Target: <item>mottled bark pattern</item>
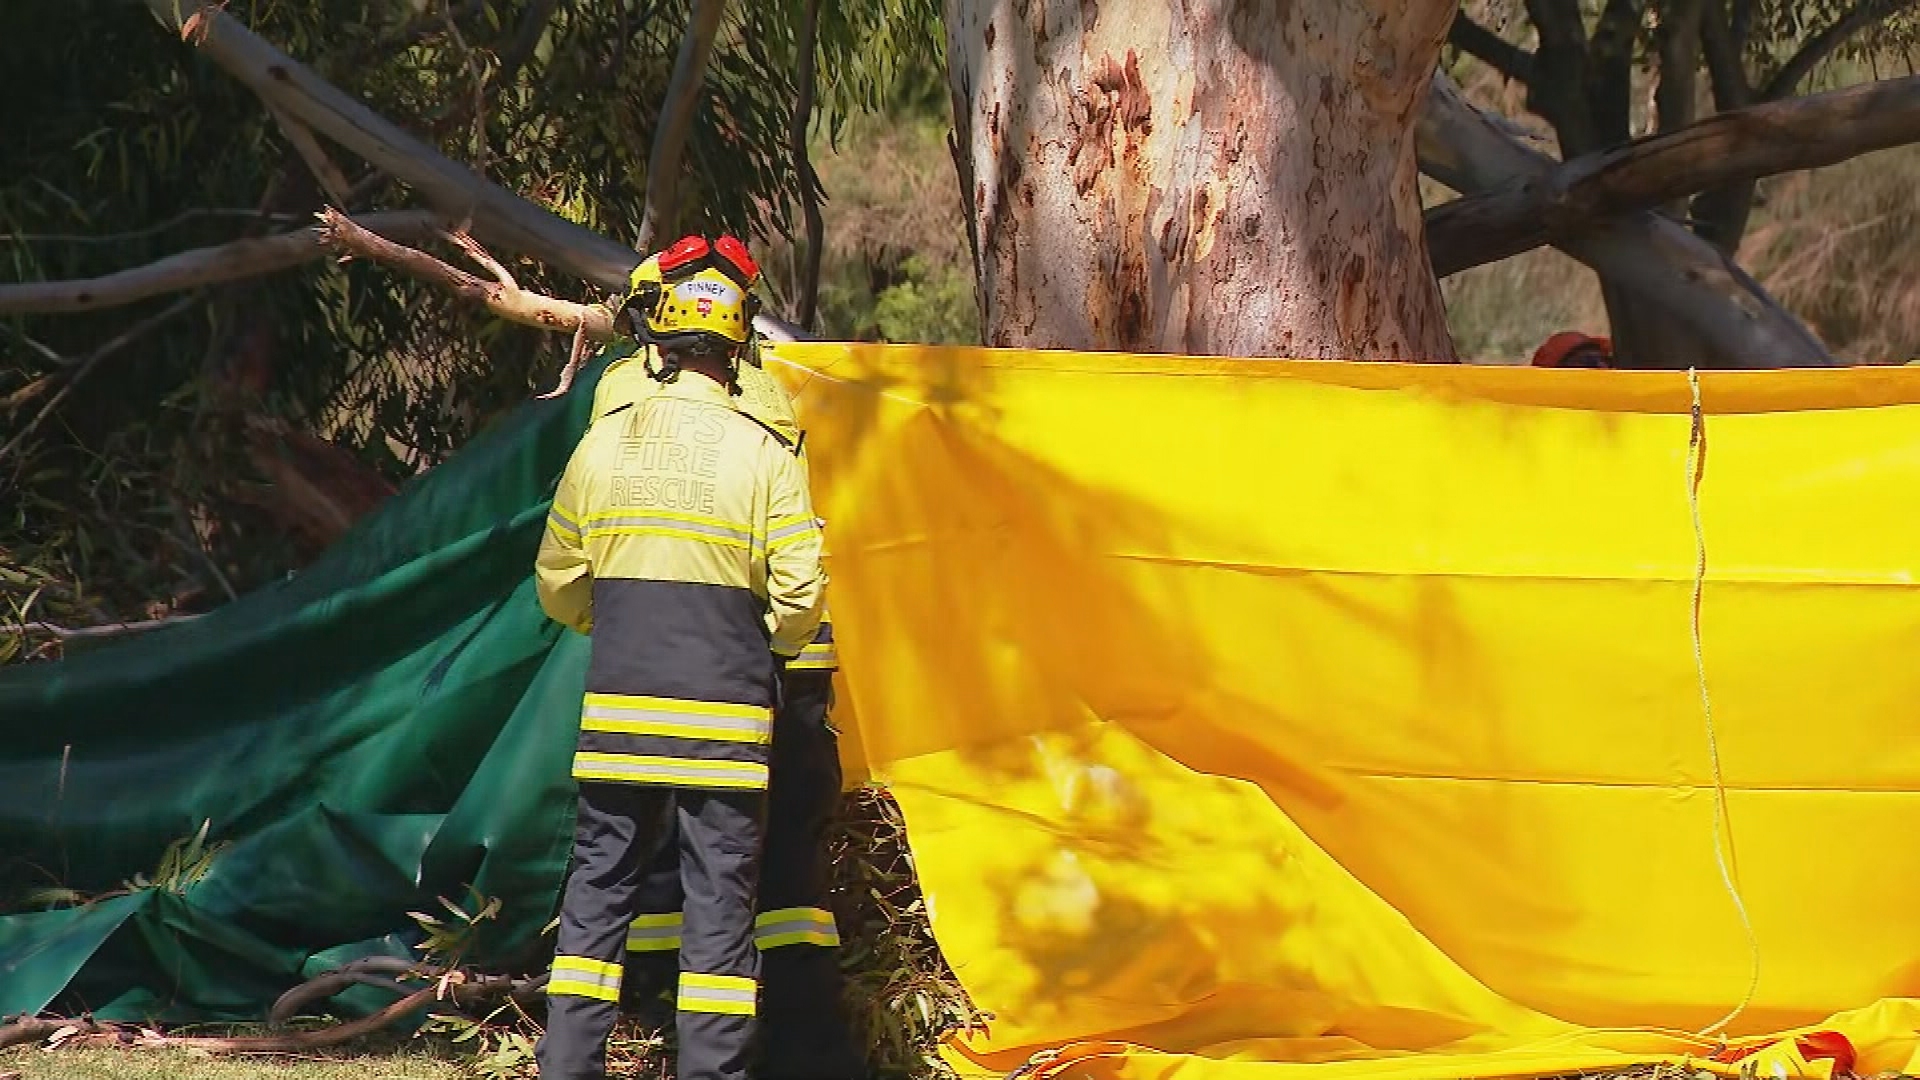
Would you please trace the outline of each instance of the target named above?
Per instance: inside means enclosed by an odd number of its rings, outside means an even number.
[[[978,252],[979,296],[989,345],[1260,356],[1447,361],[1454,359],[1441,298],[1426,258],[1412,134],[1413,120],[1454,10],[1453,0],[947,0],[947,27],[961,175]]]

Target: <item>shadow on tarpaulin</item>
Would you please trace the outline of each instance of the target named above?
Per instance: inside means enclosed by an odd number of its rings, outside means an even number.
[[[772,366],[797,391],[829,543],[851,772],[888,783],[904,807],[942,948],[994,1027],[951,1050],[964,1071],[1124,1077],[1364,1073],[1414,1077],[1536,1075],[1712,1055],[1717,1040],[1683,1038],[1738,1002],[1750,976],[1747,942],[1714,858],[1714,793],[1688,623],[1695,553],[1685,478],[1689,396],[1683,375],[1288,363],[906,347],[781,345]],[[547,496],[580,426],[596,368],[566,400],[535,403],[418,482],[312,569],[198,622],[80,658],[0,676],[0,885],[111,888],[208,817],[231,846],[200,885],[0,920],[0,1011],[90,1007],[105,1015],[256,1017],[281,989],[346,957],[405,949],[411,908],[473,886],[507,902],[484,958],[504,963],[534,955],[563,869],[571,810],[565,766],[585,649],[541,620],[526,579]],[[1920,873],[1906,838],[1920,762],[1900,737],[1920,684],[1914,489],[1920,477],[1920,372],[1870,370],[1703,375],[1710,457],[1701,505],[1709,552],[1703,637],[1739,881],[1761,948],[1759,992],[1731,1029],[1790,1075],[1823,1075],[1835,1062],[1767,1032],[1838,1028],[1868,1071],[1907,1069],[1914,1051],[1920,929],[1901,902]]]

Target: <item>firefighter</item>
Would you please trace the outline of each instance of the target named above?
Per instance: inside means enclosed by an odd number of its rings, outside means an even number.
[[[783,673],[781,702],[775,714],[768,820],[755,944],[762,950],[762,1080],[846,1080],[866,1074],[866,1063],[845,1013],[838,958],[839,932],[826,903],[829,873],[825,836],[843,784],[836,735],[828,719],[837,660],[830,622],[824,618],[814,639]],[[640,889],[624,983],[628,1003],[638,1006],[673,982],[681,929],[679,877],[670,847],[652,862]],[[715,265],[750,289],[759,271],[735,240],[688,237],[635,268],[630,296],[643,308],[647,294],[692,268]],[[749,351],[738,373],[742,391],[733,404],[788,440],[800,455],[805,441],[789,397]],[[643,352],[610,365],[598,384],[591,414],[594,420],[632,407],[661,384],[643,375],[654,361]]]
[[[826,835],[843,784],[836,734],[829,721],[837,657],[829,623],[823,621],[820,633],[783,672],[781,700],[775,714],[768,824],[755,938],[762,955],[762,1032],[765,1047],[757,1076],[764,1080],[853,1080],[869,1071],[846,1014],[838,959],[839,933],[826,902],[830,879]],[[680,885],[672,865],[656,858],[641,886],[636,919],[628,937],[627,975],[639,1000],[670,983],[681,936]]]
[[[733,407],[740,355],[751,334],[749,293],[724,273],[706,267],[659,289],[639,316],[653,346],[651,371],[663,385],[616,422],[594,423],[571,457],[553,501],[536,568],[539,600],[550,617],[593,638],[573,777],[580,784],[573,865],[566,885],[549,990],[549,1022],[536,1051],[543,1080],[597,1080],[605,1074],[606,1040],[618,1011],[626,942],[642,873],[666,837],[676,836],[683,922],[676,996],[677,1074],[683,1080],[745,1080],[755,1045],[760,959],[753,935],[777,673],[815,637],[825,584],[820,536],[802,463],[772,432]]]
[[[1561,332],[1551,336],[1535,351],[1530,366],[1556,368],[1614,368],[1612,344],[1610,339],[1574,332]]]

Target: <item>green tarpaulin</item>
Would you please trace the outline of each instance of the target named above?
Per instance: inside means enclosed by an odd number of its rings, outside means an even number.
[[[145,889],[72,908],[0,916],[0,1014],[91,1010],[103,1019],[256,1019],[282,991],[351,957],[405,953],[418,931],[408,911],[438,910],[437,895],[463,901],[469,887],[503,902],[498,921],[487,924],[471,959],[488,966],[537,961],[540,931],[552,915],[569,848],[573,798],[568,767],[586,656],[585,639],[563,632],[538,610],[529,573],[553,486],[585,424],[598,364],[568,396],[525,406],[408,488],[308,569],[203,618],[53,664],[0,671],[0,899],[17,913],[33,889],[64,885],[95,896],[155,867],[167,845],[211,821],[211,839],[231,841],[204,878],[181,893]]]

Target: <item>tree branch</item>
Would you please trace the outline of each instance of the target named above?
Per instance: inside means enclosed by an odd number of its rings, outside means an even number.
[[[1756,11],[1752,0],[1732,0],[1732,11],[1730,29],[1733,45],[1743,55],[1750,41]]]
[[[1727,23],[1721,0],[1708,0],[1701,23],[1702,46],[1717,109],[1723,112],[1745,107],[1752,103],[1752,89],[1747,77],[1742,57],[1742,47],[1736,43],[1733,32]]]
[[[1659,66],[1656,105],[1659,132],[1667,132],[1681,129],[1696,121],[1697,60],[1701,52],[1701,25],[1704,14],[1705,0],[1671,0],[1663,10],[1658,43]]]
[[[71,393],[76,386],[95,370],[101,362],[199,304],[201,297],[188,295],[159,312],[129,327],[97,348],[65,373],[65,384],[17,434],[0,449],[0,460],[12,455]]]
[[[219,1053],[296,1053],[339,1045],[378,1031],[403,1018],[433,1005],[438,995],[436,987],[427,987],[399,999],[377,1012],[356,1020],[324,1028],[281,1035],[218,1037],[150,1036],[136,1041],[139,1045],[196,1049]]]
[[[50,635],[63,643],[117,637],[144,633],[170,625],[192,621],[203,617],[195,612],[133,622],[116,622],[80,627],[69,627],[42,621],[24,623],[8,629],[24,632]]]
[[[1578,0],[1526,0],[1526,7],[1541,42],[1535,54],[1536,68],[1554,76],[1528,83],[1528,108],[1546,119],[1555,129],[1565,159],[1595,151],[1602,146],[1586,94],[1589,64],[1587,39]]]
[[[725,0],[694,0],[656,128],[648,168],[646,206],[635,250],[649,252],[667,233],[673,232],[678,220],[678,185],[685,145],[703,92],[707,63],[725,8]]]
[[[1632,87],[1635,45],[1641,20],[1640,3],[1636,0],[1607,0],[1589,43],[1585,95],[1599,142],[1584,153],[1617,145],[1631,138]]]
[[[558,5],[558,0],[534,0],[523,15],[514,40],[498,58],[499,67],[493,79],[494,85],[503,86],[510,84],[522,68],[533,56]]]
[[[317,227],[185,251],[148,264],[89,279],[26,283],[0,286],[0,315],[81,313],[121,306],[159,295],[286,270],[325,256]],[[374,213],[362,218],[363,227],[385,234],[405,237],[431,235],[437,228],[435,217],[422,211]]]
[[[474,233],[495,248],[534,258],[603,289],[625,291],[631,269],[639,260],[631,249],[562,218],[543,207],[478,176],[366,108],[278,50],[207,0],[144,0],[164,25],[177,32],[193,22],[195,43],[215,63],[262,98],[373,165],[377,174],[405,183],[452,220],[471,220]],[[808,336],[794,325],[764,312],[755,317],[755,329],[773,341],[805,340]]]
[[[23,244],[34,243],[52,243],[78,245],[123,245],[160,234],[187,222],[207,218],[237,218],[251,222],[268,221],[284,224],[294,223],[297,219],[252,209],[230,208],[195,208],[182,211],[156,223],[123,233],[95,235],[73,234],[34,234],[24,233],[0,234],[0,241]]]
[[[497,282],[517,291],[520,287],[510,272],[478,243],[463,231],[455,230],[444,235],[471,259],[487,270]]]
[[[1797,93],[1800,84],[1825,60],[1852,37],[1876,23],[1915,6],[1920,0],[1862,0],[1836,21],[1809,39],[1765,85],[1761,93],[1763,100],[1773,101]]]
[[[353,186],[328,156],[311,130],[279,109],[269,105],[267,111],[303,161],[324,193],[338,204],[344,206],[349,205],[349,193]]]
[[[194,21],[196,42],[206,56],[270,104],[411,187],[452,221],[472,218],[475,235],[496,248],[526,254],[604,289],[623,288],[636,258],[630,250],[485,180],[370,110],[266,42],[208,0],[144,0],[151,11],[176,33]]]
[[[1834,164],[1874,150],[1920,141],[1920,77],[1908,77],[1721,113],[1681,131],[1640,140],[1621,148],[1567,162],[1548,176],[1509,184],[1496,191],[1453,201],[1427,214],[1428,238],[1434,250],[1447,256],[1435,266],[1441,276],[1510,256],[1553,241],[1607,217],[1748,179]]]
[[[1816,339],[1725,256],[1675,222],[1648,212],[1627,214],[1556,241],[1556,245],[1643,304],[1682,324],[1711,351],[1703,367],[1820,366],[1835,363]],[[1551,173],[1558,163],[1510,135],[1497,119],[1472,107],[1445,76],[1436,74],[1417,120],[1416,135],[1421,169],[1464,195]],[[1434,247],[1436,263],[1448,257],[1444,250]]]
[[[1448,43],[1485,64],[1508,80],[1530,84],[1535,68],[1535,57],[1530,51],[1508,42],[1490,29],[1482,26],[1471,18],[1463,7],[1457,13],[1449,29]]]
[[[398,269],[414,277],[445,289],[463,299],[482,306],[496,316],[515,323],[553,331],[569,331],[584,325],[592,340],[605,342],[614,337],[611,313],[602,305],[583,305],[525,290],[507,281],[485,281],[420,250],[386,240],[330,208],[320,213],[320,244],[347,257],[363,257]]]
[[[819,0],[806,0],[798,44],[797,94],[789,131],[790,148],[800,193],[804,218],[806,250],[800,279],[796,317],[801,326],[811,329],[815,325],[824,239],[824,227],[820,209],[818,180],[810,161],[808,136],[814,104],[816,73],[816,42],[819,18]]]

